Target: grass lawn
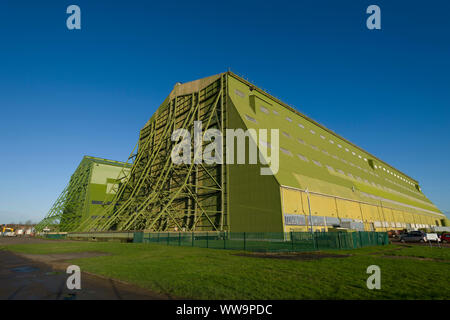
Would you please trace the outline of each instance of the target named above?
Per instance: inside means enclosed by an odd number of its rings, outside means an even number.
[[[73,242],[55,241],[51,243],[0,246],[0,250],[10,250],[15,252],[41,254],[93,251],[111,253],[111,255],[73,260],[82,270],[129,282],[156,292],[167,293],[179,298],[209,299],[450,299],[450,248],[392,245],[366,248],[344,251],[331,251],[327,253],[352,255],[341,258],[325,258],[313,260],[293,260],[238,256],[243,251],[237,251],[170,246],[154,244],[117,243],[107,242]],[[368,265],[378,265],[381,269],[381,290],[368,290],[365,282],[369,276],[366,272]]]

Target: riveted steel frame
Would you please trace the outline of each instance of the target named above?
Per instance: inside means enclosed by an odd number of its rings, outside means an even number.
[[[35,228],[36,231],[41,232],[47,227],[53,227],[51,228],[62,232],[71,231],[77,228],[82,220],[87,204],[86,200],[87,194],[87,190],[92,171],[92,163],[84,158],[72,176],[69,182],[57,199],[45,217]]]
[[[226,75],[222,75],[217,80],[195,92],[172,97],[158,109],[157,113],[141,131],[138,146],[131,171],[120,185],[112,202],[95,218],[80,226],[78,231],[132,230],[170,231],[174,230],[197,231],[209,230],[214,231],[228,230],[228,216],[226,212],[226,181],[227,173],[225,164],[216,164],[208,165],[204,163],[196,164],[193,160],[195,156],[194,139],[191,139],[191,164],[175,165],[171,158],[171,152],[176,143],[170,139],[175,129],[186,129],[194,138],[194,121],[201,121],[203,133],[208,129],[218,129],[225,138],[226,108]],[[207,143],[203,142],[200,152]]]

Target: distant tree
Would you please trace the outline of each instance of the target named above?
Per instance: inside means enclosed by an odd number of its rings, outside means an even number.
[[[32,225],[32,221],[31,220],[27,220],[25,223],[26,226],[28,226]]]

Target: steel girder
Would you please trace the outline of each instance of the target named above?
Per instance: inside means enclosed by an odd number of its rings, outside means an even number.
[[[85,159],[84,158],[72,176],[69,182],[57,199],[45,217],[40,223],[36,225],[35,230],[41,232],[48,227],[60,232],[71,231],[75,229],[80,223],[86,208],[86,204],[87,188],[89,183],[92,167],[91,162]]]
[[[228,230],[228,218],[226,212],[226,164],[195,164],[193,160],[195,156],[192,152],[192,164],[175,165],[171,159],[171,152],[175,144],[171,139],[173,131],[180,128],[188,130],[193,137],[194,121],[201,121],[203,133],[209,128],[219,129],[223,137],[226,119],[226,75],[221,75],[217,80],[195,92],[171,97],[163,103],[149,122],[141,131],[137,153],[129,158],[134,158],[132,169],[120,185],[114,198],[109,205],[105,205],[101,213],[77,227],[77,231],[136,230],[167,231],[180,230],[178,231]],[[190,147],[194,151],[194,141]]]

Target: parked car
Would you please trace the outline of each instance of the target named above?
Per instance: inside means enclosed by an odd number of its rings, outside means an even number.
[[[400,236],[400,241],[404,243],[407,242],[425,242],[427,241],[426,234],[421,231],[413,231],[409,232]]]
[[[441,242],[444,243],[450,243],[450,233],[444,233],[440,235]]]
[[[7,227],[3,227],[2,231],[2,235],[4,236],[8,236],[11,237],[15,236],[14,229],[12,228]]]

